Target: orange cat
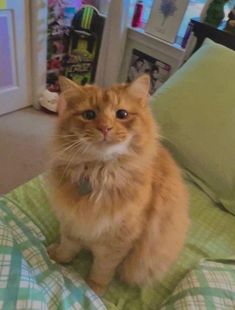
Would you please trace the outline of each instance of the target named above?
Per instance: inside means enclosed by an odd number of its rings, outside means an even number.
[[[176,259],[184,243],[188,226],[188,202],[187,193],[178,167],[168,152],[160,143],[157,127],[152,117],[148,103],[149,78],[145,74],[130,84],[116,85],[107,90],[90,85],[82,87],[65,78],[60,79],[62,94],[59,110],[60,114],[54,142],[54,157],[52,161],[50,177],[52,192],[53,209],[61,224],[61,236],[60,243],[51,245],[48,250],[50,257],[60,263],[70,262],[83,247],[91,250],[94,260],[87,282],[99,294],[103,292],[117,270],[123,280],[130,284],[142,286],[161,279]]]

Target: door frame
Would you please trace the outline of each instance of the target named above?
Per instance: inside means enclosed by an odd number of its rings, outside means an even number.
[[[47,66],[47,16],[48,12],[47,8],[48,2],[47,0],[34,0],[30,2],[30,19],[31,51],[31,81],[32,97],[31,101],[33,106],[37,109],[40,109],[39,99],[42,93],[45,89]]]

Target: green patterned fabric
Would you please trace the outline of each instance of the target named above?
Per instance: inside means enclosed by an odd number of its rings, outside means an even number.
[[[228,260],[206,261],[201,262],[196,268],[189,272],[183,280],[177,286],[173,293],[159,310],[196,309],[204,310],[208,309],[211,310],[215,309],[226,310],[231,310],[235,309],[235,259],[226,259]]]
[[[144,289],[131,288],[116,279],[112,282],[107,292],[102,299],[107,308],[113,310],[145,310],[150,309],[154,310],[159,309],[162,302],[171,294],[178,283],[182,280],[186,273],[196,266],[201,259],[206,258],[216,259],[217,258],[227,258],[233,256],[235,252],[235,217],[217,206],[213,202],[208,196],[192,183],[188,181],[188,187],[190,195],[190,207],[191,227],[186,245],[178,260],[169,273],[161,283],[156,285],[152,288]],[[49,208],[49,202],[47,194],[47,187],[42,177],[39,177],[22,186],[5,196],[5,201],[11,202],[15,206],[32,221],[32,225],[41,231],[40,239],[36,234],[35,245],[41,249],[40,252],[44,253],[48,263],[48,269],[57,267],[58,273],[56,274],[60,279],[62,270],[69,270],[75,278],[79,274],[83,277],[87,275],[89,269],[91,264],[91,256],[86,252],[82,252],[69,267],[65,267],[61,269],[57,265],[51,264],[46,256],[45,247],[58,237],[59,232],[58,228],[58,224]]]
[[[70,268],[63,267],[56,264],[50,260],[47,254],[45,245],[47,244],[43,230],[42,230],[24,213],[18,205],[4,198],[0,198],[0,309],[8,310],[47,309],[77,309],[104,310],[105,307],[98,297],[88,288],[82,278]],[[52,229],[55,231],[55,222],[48,220],[48,236],[50,236]],[[34,220],[38,216],[36,211],[35,214]],[[37,201],[39,202],[43,203],[42,199]],[[40,220],[40,216],[36,221]]]

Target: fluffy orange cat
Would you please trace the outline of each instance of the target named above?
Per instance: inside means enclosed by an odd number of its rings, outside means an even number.
[[[156,124],[152,117],[148,102],[149,79],[147,75],[143,75],[130,84],[115,85],[108,89],[102,89],[96,86],[89,85],[82,87],[65,78],[60,79],[62,93],[59,110],[59,118],[54,143],[54,151],[50,175],[50,181],[52,189],[52,206],[61,226],[61,234],[60,243],[49,246],[48,251],[51,258],[60,263],[67,263],[73,260],[82,247],[92,251],[94,261],[87,280],[90,287],[99,294],[103,292],[117,271],[122,279],[132,285],[145,285],[161,279],[176,259],[184,243],[189,222],[188,217],[188,197],[182,179],[180,170],[166,149],[161,145]]]

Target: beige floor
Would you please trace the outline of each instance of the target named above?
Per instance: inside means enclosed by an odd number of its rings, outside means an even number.
[[[56,116],[47,114],[41,111],[37,111],[31,107],[5,115],[0,116],[0,195],[5,193],[11,190],[41,173],[45,170],[48,154],[48,146],[54,126],[56,120]]]

